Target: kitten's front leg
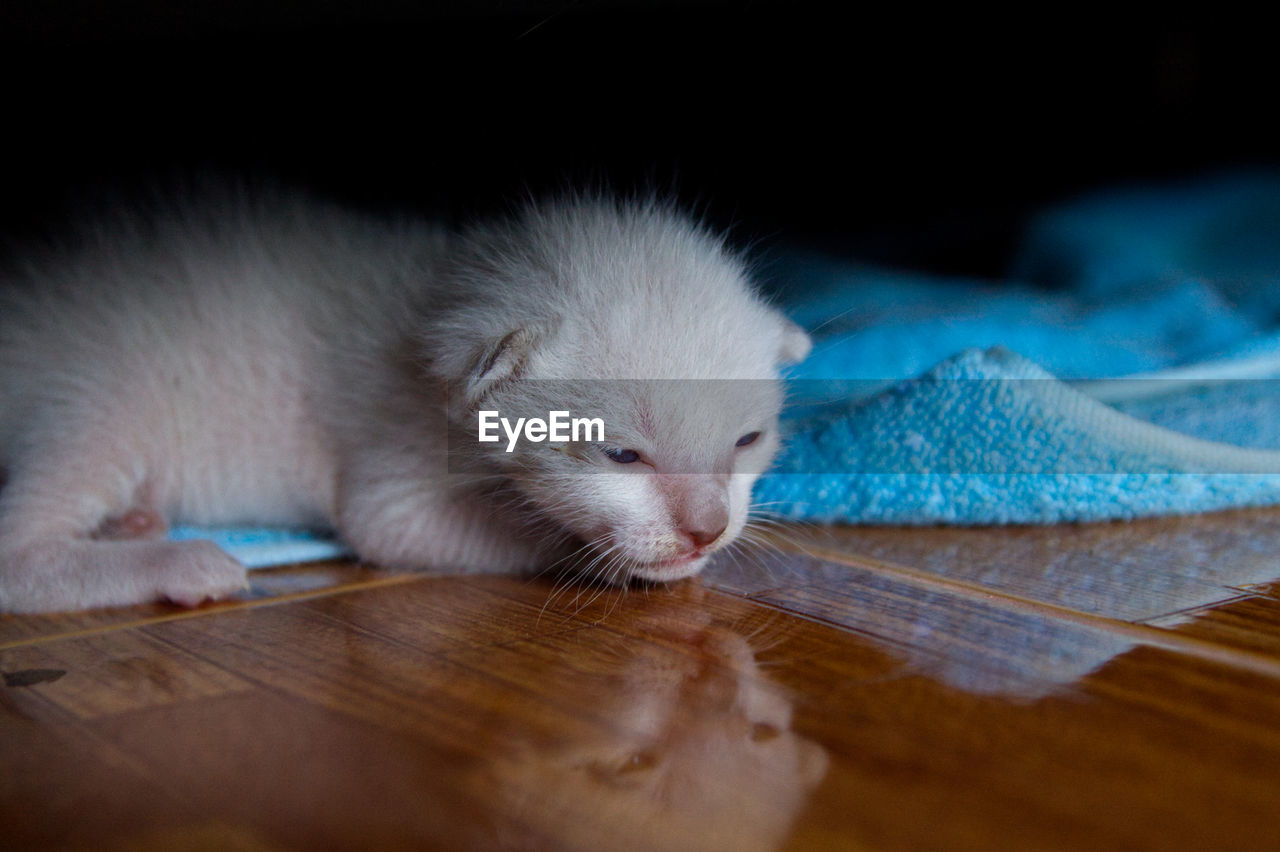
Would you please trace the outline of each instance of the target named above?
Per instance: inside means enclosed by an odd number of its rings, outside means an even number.
[[[11,612],[44,612],[126,605],[165,600],[185,606],[195,606],[207,600],[222,598],[247,588],[246,568],[210,541],[104,541],[65,538],[40,540],[15,547],[0,541],[0,610]]]
[[[188,607],[232,594],[247,587],[246,568],[209,541],[172,542],[161,539],[165,524],[157,511],[137,501],[141,484],[134,465],[112,465],[103,460],[88,461],[83,457],[58,461],[58,455],[44,455],[41,464],[24,466],[13,472],[0,495],[0,612],[42,612],[135,604],[165,599]]]
[[[338,532],[362,560],[391,568],[448,570],[472,573],[505,573],[526,572],[542,566],[562,553],[566,544],[558,531],[535,522],[523,526],[505,521],[502,509],[477,497],[463,497],[447,492],[440,476],[412,475],[412,467],[398,467],[410,475],[390,476],[386,471],[395,467],[381,466],[380,471],[352,470],[345,475],[338,506]]]

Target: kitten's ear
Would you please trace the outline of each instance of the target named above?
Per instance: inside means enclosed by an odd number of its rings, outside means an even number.
[[[782,327],[778,357],[780,365],[796,364],[806,358],[812,349],[812,342],[809,336],[801,327],[790,320],[779,315],[779,320]]]
[[[491,391],[499,385],[522,376],[528,360],[540,335],[531,329],[522,327],[511,331],[492,343],[481,352],[469,374],[464,387],[467,405],[474,408]]]

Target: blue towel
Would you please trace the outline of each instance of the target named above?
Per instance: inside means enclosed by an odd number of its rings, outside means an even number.
[[[1115,519],[1280,503],[1280,283],[1280,173],[1217,175],[1174,185],[1114,188],[1048,210],[1031,222],[1011,280],[992,282],[944,278],[797,254],[779,264],[779,304],[815,335],[814,352],[789,375],[792,405],[783,424],[789,437],[774,472],[761,479],[755,496],[766,510],[780,517],[831,522],[898,524],[1043,523]],[[212,537],[253,567],[342,555],[342,543],[309,531],[183,529],[176,535]]]
[[[350,550],[329,531],[295,528],[253,527],[217,527],[177,526],[169,530],[169,538],[173,540],[210,539],[251,569],[340,558],[351,556]]]
[[[755,497],[777,516],[809,520],[897,524],[1041,523],[1115,519],[1280,503],[1280,272],[1280,174],[1234,174],[1161,187],[1135,187],[1101,193],[1047,211],[1032,223],[1016,267],[1026,281],[991,284],[933,278],[810,258],[793,259],[781,303],[815,333],[814,354],[790,376],[794,408],[787,418],[788,444],[774,472],[760,481]]]

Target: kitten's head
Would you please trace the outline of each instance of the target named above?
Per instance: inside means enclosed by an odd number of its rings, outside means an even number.
[[[450,343],[431,352],[438,369],[453,379],[462,414],[478,437],[480,411],[495,412],[513,428],[521,418],[550,421],[559,410],[570,441],[530,440],[526,432],[512,443],[505,426],[494,425],[500,441],[474,445],[493,460],[538,513],[570,531],[585,545],[583,564],[604,579],[671,580],[696,573],[710,555],[736,539],[747,521],[752,486],[778,449],[779,366],[803,358],[810,346],[805,333],[759,299],[749,287],[743,263],[703,229],[663,207],[594,201],[536,207],[511,223],[473,235],[459,258],[455,276],[464,289],[441,317]],[[572,419],[601,420],[604,433],[584,427],[573,436]]]

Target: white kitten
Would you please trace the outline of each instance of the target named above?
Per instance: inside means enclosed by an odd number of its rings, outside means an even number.
[[[414,221],[389,224],[301,198],[250,199],[233,193],[150,216],[126,211],[5,278],[0,301],[0,610],[43,611],[167,599],[189,605],[234,592],[245,585],[245,568],[209,542],[169,542],[163,537],[166,522],[331,524],[365,560],[390,566],[488,572],[577,564],[609,579],[672,579],[692,574],[745,524],[751,486],[777,448],[778,365],[804,357],[809,338],[752,294],[741,262],[705,230],[659,205],[584,199],[531,207],[510,221],[453,236]],[[605,421],[604,442],[479,443],[477,412],[483,408],[512,420],[562,410]]]

